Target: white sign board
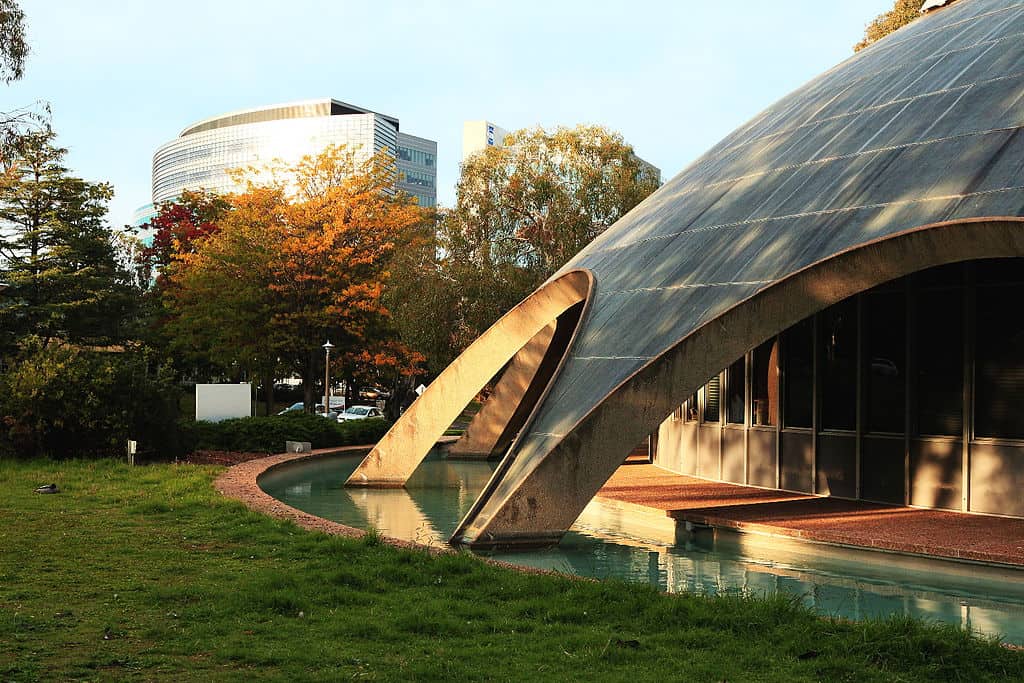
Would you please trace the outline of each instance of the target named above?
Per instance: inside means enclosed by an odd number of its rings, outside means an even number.
[[[216,422],[227,419],[241,417],[249,417],[251,413],[251,383],[241,383],[237,384],[196,384],[196,421],[202,420]]]

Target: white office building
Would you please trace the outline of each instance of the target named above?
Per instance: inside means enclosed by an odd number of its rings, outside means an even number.
[[[184,129],[177,138],[161,146],[154,154],[152,196],[153,204],[175,199],[182,191],[204,189],[224,194],[243,189],[228,173],[232,169],[266,166],[277,159],[291,166],[305,156],[317,154],[329,145],[344,145],[356,151],[357,160],[365,160],[381,150],[387,150],[395,156],[399,175],[397,188],[415,196],[420,206],[435,206],[436,200],[437,142],[400,132],[398,118],[328,98],[259,107],[223,114],[196,122]]]

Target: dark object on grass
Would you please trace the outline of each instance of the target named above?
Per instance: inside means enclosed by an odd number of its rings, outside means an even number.
[[[41,494],[53,494],[60,493],[60,491],[56,484],[52,483],[51,484],[45,485],[40,486],[35,489],[35,492]]]
[[[817,651],[813,650],[810,650],[797,655],[798,660],[806,660],[816,658],[821,654]]]

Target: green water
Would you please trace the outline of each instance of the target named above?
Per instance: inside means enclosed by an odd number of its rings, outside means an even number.
[[[641,520],[614,510],[603,510],[597,499],[556,548],[522,553],[496,553],[488,555],[512,563],[598,578],[612,577],[648,582],[669,592],[766,594],[780,592],[795,595],[819,613],[853,619],[902,614],[962,625],[1016,644],[1024,644],[1024,571],[837,548],[766,537],[718,532],[684,542],[664,538]],[[428,460],[417,471],[405,489],[347,489],[341,486],[359,462],[359,457],[331,457],[299,462],[261,476],[259,484],[270,495],[298,509],[354,527],[374,527],[387,536],[438,545],[445,542],[489,478],[493,467],[489,463]]]

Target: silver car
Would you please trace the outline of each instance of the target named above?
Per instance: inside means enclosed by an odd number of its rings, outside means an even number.
[[[359,420],[363,419],[383,417],[383,413],[379,408],[371,406],[357,406],[350,407],[338,415],[338,422],[344,422],[352,420]]]

